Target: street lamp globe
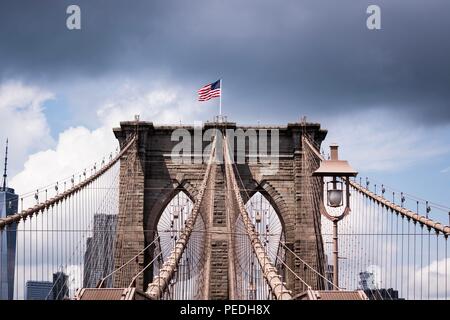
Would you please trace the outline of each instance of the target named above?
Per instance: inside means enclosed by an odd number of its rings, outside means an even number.
[[[343,204],[343,186],[342,182],[334,180],[327,183],[327,202],[328,206],[335,208],[337,207],[341,207]]]

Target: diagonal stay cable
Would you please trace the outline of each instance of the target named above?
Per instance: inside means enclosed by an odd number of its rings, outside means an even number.
[[[158,254],[154,256],[152,260],[141,270],[133,277],[128,287],[129,288],[134,284],[135,284],[136,279],[150,266],[151,266],[156,259],[159,258],[160,255],[162,255],[162,252],[159,252]]]
[[[280,244],[292,254],[293,254],[295,258],[299,259],[303,264],[316,274],[323,279],[328,283],[332,285],[336,290],[341,290],[341,288],[340,288],[335,285],[329,280],[319,272],[316,270],[305,261],[302,259],[287,246],[286,245],[285,243],[280,242]]]
[[[107,275],[101,279],[101,281],[97,287],[101,288],[105,280],[110,277],[114,274],[122,269],[137,258],[140,255],[157,241],[161,237],[157,236],[152,242],[145,247],[139,252],[134,256],[127,261],[118,268],[117,268]]]
[[[281,264],[283,264],[287,269],[289,271],[298,279],[309,289],[311,289],[311,286],[306,282],[296,273],[284,262],[282,258],[277,255],[277,257]]]

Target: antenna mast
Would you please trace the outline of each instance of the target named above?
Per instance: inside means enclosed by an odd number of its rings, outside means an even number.
[[[6,191],[6,187],[7,173],[7,169],[8,151],[8,138],[6,141],[6,146],[5,157],[4,166],[3,183],[3,191]]]

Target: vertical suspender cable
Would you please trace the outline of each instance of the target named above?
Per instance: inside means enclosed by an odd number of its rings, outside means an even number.
[[[413,274],[414,278],[413,283],[413,300],[417,299],[416,298],[416,249],[417,251],[416,246],[417,238],[416,234],[417,224],[415,221],[413,225],[414,230],[414,234],[413,251]]]
[[[436,263],[437,267],[436,274],[436,299],[439,299],[439,264],[439,232],[436,232]]]
[[[447,287],[448,281],[448,249],[447,251],[448,236],[446,235],[444,235],[445,247],[445,300],[449,299],[448,298],[448,285]]]
[[[420,266],[421,264],[420,271],[420,293],[421,301],[423,298],[423,239],[425,235],[424,236],[423,229],[423,225],[420,225],[421,229],[421,235],[420,239],[421,245]]]
[[[0,294],[4,293],[3,292],[3,258],[4,254],[3,243],[3,237],[5,236],[6,239],[7,232],[2,228],[0,228]],[[1,206],[1,202],[0,204]],[[8,289],[9,291],[9,288]]]
[[[395,271],[395,278],[396,288],[398,288],[399,292],[400,295],[400,291],[403,296],[403,293],[398,283],[399,281],[398,265],[398,261],[399,259],[398,254],[396,254]],[[396,214],[396,240],[395,242],[397,246],[399,242],[398,240],[399,230],[398,226],[399,222],[399,218],[400,219],[398,214]]]
[[[430,228],[426,228],[428,229],[428,263],[427,267],[428,275],[427,284],[428,300],[430,300],[430,273],[431,255],[431,235]]]
[[[401,248],[400,252],[401,256],[400,263],[400,285],[401,291],[402,291],[404,296],[407,297],[407,291],[406,294],[403,290],[404,266],[404,258],[403,260],[404,252],[404,218],[405,217],[401,216],[401,236],[400,234],[401,240]]]
[[[407,293],[406,299],[409,300],[409,291],[410,293],[409,286],[410,282],[409,281],[410,277],[409,279],[410,266],[409,263],[410,263],[409,259],[410,249],[410,223],[409,219],[406,220],[407,226],[407,260],[406,264],[407,270],[407,279],[406,283]]]

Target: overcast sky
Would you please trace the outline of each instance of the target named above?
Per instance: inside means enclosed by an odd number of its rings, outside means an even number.
[[[450,136],[450,2],[446,0],[373,0],[309,1],[299,0],[123,1],[111,0],[41,1],[3,0],[0,4],[0,138],[3,142],[9,135],[11,142],[11,184],[23,192],[25,188],[67,176],[68,170],[78,170],[116,146],[110,129],[139,112],[142,119],[159,123],[177,123],[211,119],[218,111],[218,102],[196,103],[196,90],[207,83],[223,77],[223,110],[230,120],[247,124],[265,123],[280,124],[297,121],[304,116],[330,130],[326,143],[339,142],[343,154],[362,174],[424,198],[450,205],[450,146],[448,140]],[[77,3],[81,8],[81,31],[69,31],[66,27],[66,7]],[[367,6],[374,3],[381,7],[381,30],[371,31],[366,28]]]

